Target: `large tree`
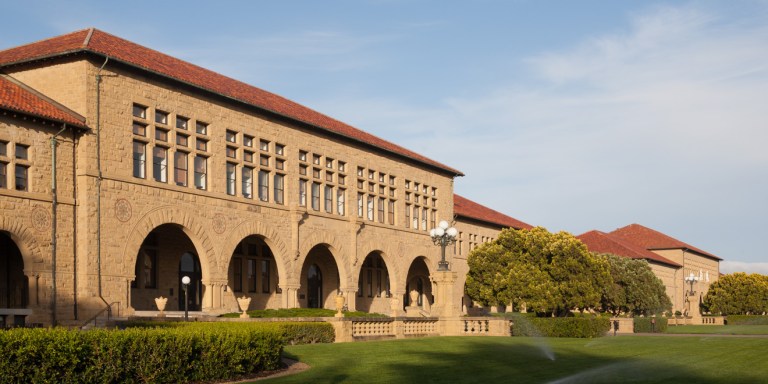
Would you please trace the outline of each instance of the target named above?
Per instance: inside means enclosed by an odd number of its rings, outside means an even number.
[[[612,283],[607,286],[601,301],[602,309],[615,315],[621,314],[648,315],[671,310],[672,304],[666,292],[663,282],[655,275],[646,261],[607,254],[600,255],[609,265]]]
[[[761,314],[768,311],[768,276],[757,274],[734,273],[725,275],[711,285],[703,301],[704,307],[711,312],[725,315],[750,314]]]
[[[604,287],[610,283],[611,279],[606,262],[588,251],[585,245],[567,232],[551,233],[540,226],[529,230],[506,229],[502,231],[494,242],[485,244],[472,251],[467,259],[470,269],[467,278],[467,294],[474,300],[486,305],[507,304],[511,303],[518,308],[523,302],[529,308],[539,313],[564,315],[575,309],[581,310],[595,308],[599,305]]]

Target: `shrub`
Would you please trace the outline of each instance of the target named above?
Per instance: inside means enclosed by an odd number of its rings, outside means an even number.
[[[284,337],[285,343],[290,345],[322,343],[333,343],[335,340],[335,332],[333,327],[330,323],[320,322],[291,322],[287,323],[280,323],[281,328],[284,330]]]
[[[633,329],[635,333],[663,333],[667,330],[668,326],[668,319],[664,317],[635,317],[633,320]],[[652,323],[652,319],[655,319],[655,327]]]
[[[609,331],[610,325],[610,320],[606,317],[533,317],[514,315],[510,317],[513,321],[512,332],[513,336],[532,336],[555,337],[590,338],[604,336]]]
[[[234,327],[230,324],[192,324],[162,328],[132,328],[117,331],[97,330],[84,332],[61,329],[16,329],[0,332],[0,375],[4,382],[56,382],[79,383],[106,382],[168,383],[230,379],[242,375],[278,368],[286,331],[277,324],[262,324]]]
[[[726,318],[726,323],[729,325],[768,325],[768,316],[760,315],[728,315]]]

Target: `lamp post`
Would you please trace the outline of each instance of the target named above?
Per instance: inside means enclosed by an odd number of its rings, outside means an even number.
[[[689,276],[685,277],[684,281],[690,285],[689,294],[687,295],[692,296],[694,295],[693,286],[695,283],[699,281],[699,277],[693,274],[695,273],[691,272]]]
[[[439,222],[438,227],[430,230],[430,235],[435,245],[441,246],[441,260],[438,264],[438,271],[449,271],[448,263],[445,259],[445,250],[447,246],[455,242],[458,230],[450,225],[447,221],[443,220]]]
[[[190,278],[187,276],[183,276],[181,280],[183,286],[184,294],[184,303],[185,321],[188,321],[188,286],[190,283]]]

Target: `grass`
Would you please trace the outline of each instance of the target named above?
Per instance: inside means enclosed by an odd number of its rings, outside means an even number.
[[[768,339],[701,336],[668,337],[636,336],[632,337],[606,337],[595,339],[544,339],[520,337],[442,337],[334,344],[317,344],[285,347],[286,355],[309,364],[312,368],[299,374],[267,380],[262,383],[479,383],[498,382],[543,383],[549,382],[566,383],[662,383],[675,382],[698,383],[745,383],[764,382],[768,372],[764,358],[768,353]],[[554,361],[547,357],[547,349],[554,353]]]
[[[256,310],[248,311],[249,316],[253,318],[285,318],[308,317],[334,317],[336,311],[330,309],[308,308],[293,308],[289,309],[276,309]],[[389,317],[382,314],[362,312],[357,311],[353,312],[344,312],[345,317],[374,317],[378,318]],[[229,313],[221,316],[224,317],[236,318],[240,316],[240,313]]]
[[[666,333],[671,334],[710,334],[733,335],[768,335],[768,325],[683,325],[679,326],[669,326]]]

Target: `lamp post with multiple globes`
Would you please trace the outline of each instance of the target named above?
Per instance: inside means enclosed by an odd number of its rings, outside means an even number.
[[[441,259],[438,263],[437,271],[449,271],[448,263],[445,258],[445,251],[447,246],[455,242],[458,232],[458,230],[450,225],[447,221],[443,220],[439,222],[438,227],[430,230],[430,235],[434,244],[441,246]]]

